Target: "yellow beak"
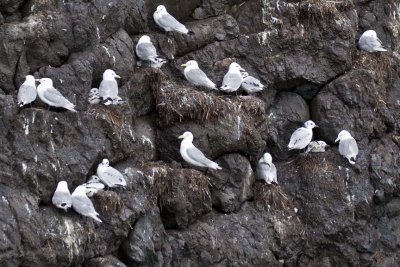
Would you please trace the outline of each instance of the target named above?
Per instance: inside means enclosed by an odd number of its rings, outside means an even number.
[[[180,65],[183,67],[184,67],[188,66],[185,64]]]
[[[115,75],[114,77],[120,79],[121,77],[119,75]]]
[[[40,79],[35,79],[35,81],[40,82]]]
[[[339,141],[339,139],[338,137],[335,141],[335,143]]]
[[[181,135],[177,138],[179,139],[183,139],[184,138],[183,135]]]

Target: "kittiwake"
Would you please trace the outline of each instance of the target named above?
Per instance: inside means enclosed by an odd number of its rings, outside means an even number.
[[[205,87],[211,89],[217,89],[215,83],[212,82],[206,75],[203,71],[199,69],[198,64],[195,60],[191,60],[186,63],[181,65],[181,66],[185,67],[184,72],[185,77],[188,81],[196,86],[200,86]]]
[[[272,157],[269,153],[265,153],[261,158],[258,163],[256,172],[259,179],[263,180],[268,184],[274,183],[278,184],[277,179],[277,171],[275,166],[272,162]]]
[[[373,30],[366,30],[361,36],[358,42],[359,48],[366,51],[371,53],[381,51],[387,51],[382,45],[382,44],[375,31]]]
[[[88,181],[86,183],[82,184],[86,189],[86,193],[88,197],[91,197],[98,192],[103,190],[105,186],[100,180],[98,176],[94,175],[92,175]]]
[[[25,80],[23,84],[19,87],[19,89],[17,97],[17,104],[21,107],[27,104],[31,103],[36,99],[37,95],[37,91],[35,83],[35,77],[31,75],[27,75]]]
[[[255,93],[263,90],[264,89],[264,85],[259,80],[252,76],[251,76],[246,72],[241,72],[242,77],[243,79],[241,85],[241,86],[245,92],[246,91],[249,94]]]
[[[356,141],[347,130],[342,130],[335,141],[336,142],[340,141],[339,144],[339,153],[346,158],[347,158],[350,164],[355,164],[355,161],[359,151],[358,146]],[[354,159],[354,161],[351,160]]]
[[[290,141],[288,145],[289,150],[294,149],[303,149],[310,143],[312,139],[313,133],[312,129],[315,127],[318,127],[313,121],[309,120],[304,123],[304,127],[301,127],[296,130],[291,136]]]
[[[120,186],[125,187],[127,184],[122,174],[117,170],[109,165],[109,160],[107,159],[103,159],[103,161],[98,165],[96,173],[97,175],[104,184],[111,188]]]
[[[66,181],[60,181],[57,186],[56,190],[53,195],[52,200],[53,205],[57,207],[58,208],[65,210],[66,213],[69,207],[70,209],[72,204],[72,203],[70,191],[69,192],[68,186]]]
[[[97,221],[101,223],[102,222],[98,217],[99,214],[96,211],[91,200],[90,200],[86,194],[86,188],[81,185],[76,188],[72,194],[72,208],[78,213],[84,216],[90,217]]]
[[[66,98],[56,89],[53,86],[53,81],[49,78],[40,78],[42,79],[37,79],[35,80],[40,82],[40,84],[37,88],[38,95],[41,100],[50,106],[57,107],[61,107],[69,110],[74,112],[78,112],[75,109],[75,105],[73,104]]]
[[[151,41],[149,36],[145,35],[143,35],[139,40],[137,45],[136,46],[136,54],[139,59],[143,62],[150,62],[154,64],[156,66],[162,62],[166,61],[157,55],[157,52],[155,47]]]
[[[91,104],[99,104],[101,102],[101,98],[99,92],[97,88],[92,88],[89,93],[88,102]]]
[[[311,152],[312,153],[318,153],[325,152],[327,146],[328,147],[330,146],[325,143],[327,142],[321,141],[313,141],[309,143],[305,152],[307,154]]]
[[[218,169],[222,169],[218,164],[206,158],[204,154],[192,144],[193,140],[193,134],[188,131],[178,137],[180,138],[178,139],[183,139],[180,146],[180,153],[184,160],[189,163],[200,167],[205,167],[217,170]]]
[[[185,34],[186,34],[190,33],[188,29],[183,24],[176,20],[173,16],[168,13],[164,5],[159,5],[153,15],[154,20],[159,27],[163,28],[166,32],[173,31],[179,32]]]
[[[223,79],[222,86],[219,88],[223,91],[228,92],[233,92],[237,90],[238,90],[241,85],[243,80],[242,76],[241,71],[246,71],[237,63],[234,62],[230,64],[228,72],[225,75]]]
[[[120,78],[120,76],[116,74],[113,70],[109,69],[108,69],[104,71],[103,75],[103,79],[99,87],[99,94],[100,96],[103,100],[105,105],[109,105],[112,104],[113,99],[115,99],[118,95],[118,84],[115,78]]]

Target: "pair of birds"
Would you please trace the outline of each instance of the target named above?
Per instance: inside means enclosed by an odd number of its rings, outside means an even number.
[[[98,192],[104,189],[105,185],[110,188],[117,187],[125,187],[127,184],[121,173],[117,170],[109,165],[108,159],[104,159],[98,166],[96,173],[97,175],[92,175],[89,181],[77,187],[71,195],[66,181],[60,181],[57,186],[52,199],[52,203],[57,207],[66,211],[71,207],[78,213],[84,216],[90,217],[101,223],[102,222],[94,207],[92,202],[89,198]]]
[[[309,120],[304,123],[304,127],[298,128],[291,136],[290,141],[288,145],[289,150],[296,149],[303,149],[311,145],[311,147],[307,148],[306,153],[311,152],[324,152],[327,145],[324,141],[317,141],[313,143],[311,142],[313,135],[312,128],[318,127],[313,121]],[[339,144],[339,153],[343,156],[347,158],[350,164],[355,164],[355,161],[358,154],[358,147],[356,141],[347,130],[342,130],[335,141],[336,142],[340,141]]]
[[[66,98],[53,86],[53,82],[50,78],[46,78],[36,79],[32,75],[28,75],[25,77],[25,81],[20,87],[17,96],[17,103],[21,108],[25,105],[30,104],[35,101],[37,96],[45,103],[50,106],[60,108],[64,108],[74,112],[78,112],[75,109],[75,105],[73,104]],[[41,82],[37,88],[36,86],[36,81]]]
[[[112,105],[110,104],[116,105],[124,103],[121,97],[118,96],[119,89],[118,84],[116,79],[120,79],[121,77],[115,73],[115,71],[108,69],[103,72],[103,78],[98,89],[96,88],[92,88],[89,93],[88,103],[93,104],[98,104],[102,102],[105,105]]]

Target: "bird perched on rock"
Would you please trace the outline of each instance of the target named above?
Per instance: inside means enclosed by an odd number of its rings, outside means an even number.
[[[321,141],[313,141],[308,144],[308,145],[305,153],[307,154],[311,152],[314,153],[318,153],[325,152],[327,146],[328,147],[330,146],[325,143],[327,142]]]
[[[359,48],[368,52],[372,53],[374,52],[387,51],[382,45],[382,43],[374,30],[368,30],[363,33],[358,42]]]
[[[342,130],[335,141],[336,142],[340,141],[339,144],[339,153],[346,158],[347,158],[350,164],[355,164],[355,161],[359,151],[358,146],[356,141],[347,130]],[[350,160],[354,158],[354,161]]]
[[[189,163],[199,167],[204,167],[213,169],[217,170],[218,169],[222,169],[218,164],[206,158],[204,154],[192,144],[193,140],[193,134],[188,131],[177,138],[182,139],[183,139],[180,146],[180,153],[184,160]]]
[[[117,170],[109,165],[109,160],[107,159],[103,159],[103,160],[98,166],[96,173],[100,180],[106,185],[111,188],[120,186],[125,187],[127,184],[122,174]]]
[[[155,47],[151,41],[150,37],[146,35],[143,35],[139,40],[137,45],[136,46],[136,54],[139,59],[143,62],[150,62],[150,66],[155,65],[153,66],[158,66],[158,64],[163,64],[161,63],[167,62],[156,54],[158,53],[157,52]]]
[[[89,197],[93,197],[93,195],[100,191],[104,190],[105,185],[102,183],[101,182],[98,176],[94,175],[92,175],[88,181],[86,183],[82,184],[86,189],[86,195]]]
[[[258,163],[256,172],[259,179],[263,180],[268,184],[274,183],[278,184],[277,179],[277,171],[275,166],[272,162],[272,157],[269,153],[265,153],[260,159]]]
[[[310,143],[312,139],[313,133],[312,129],[315,127],[318,127],[313,121],[309,120],[304,123],[304,127],[301,127],[296,130],[291,136],[290,141],[288,145],[289,150],[294,149],[303,149]]]
[[[153,15],[154,20],[158,26],[162,28],[167,32],[174,32],[172,31],[179,32],[185,34],[191,33],[183,24],[176,20],[173,16],[168,13],[164,5],[159,5]]]
[[[186,63],[181,65],[181,66],[185,67],[184,72],[185,77],[188,81],[196,86],[200,86],[205,87],[211,89],[217,89],[215,83],[212,82],[206,75],[203,71],[199,69],[198,63],[194,60],[191,60]]]
[[[100,96],[104,102],[105,105],[109,105],[113,103],[113,100],[117,98],[118,96],[118,84],[115,78],[120,78],[120,76],[116,74],[113,70],[109,69],[108,69],[104,71],[103,75],[103,79],[100,84],[98,91]]]
[[[99,104],[101,102],[101,98],[99,92],[97,88],[92,88],[89,93],[88,102],[91,104]]]
[[[96,211],[91,200],[90,200],[86,194],[86,188],[81,185],[76,188],[72,194],[72,208],[78,213],[84,216],[90,217],[97,221],[101,223],[102,222],[99,217],[98,219],[99,214]]]
[[[243,80],[242,76],[241,71],[245,71],[239,64],[234,62],[230,64],[228,72],[225,75],[223,79],[222,86],[219,88],[223,91],[228,92],[233,92],[237,90],[238,90],[241,85]]]
[[[72,204],[72,203],[70,191],[69,192],[68,186],[66,181],[60,181],[57,186],[56,190],[52,198],[52,204],[58,208],[65,210],[66,213],[69,207],[70,209]]]
[[[252,76],[251,76],[246,72],[241,72],[242,77],[243,79],[241,85],[241,86],[245,92],[246,91],[249,94],[255,93],[263,90],[264,89],[264,85],[259,80]]]
[[[78,112],[75,109],[75,105],[73,104],[66,98],[56,89],[53,86],[53,81],[49,78],[40,78],[42,79],[37,79],[35,80],[40,82],[40,84],[37,88],[37,92],[39,97],[42,101],[50,106],[64,108],[74,112]]]
[[[37,91],[35,83],[35,77],[31,75],[27,75],[24,82],[19,88],[18,94],[17,97],[17,104],[21,107],[28,104],[32,103],[36,98],[37,96]]]

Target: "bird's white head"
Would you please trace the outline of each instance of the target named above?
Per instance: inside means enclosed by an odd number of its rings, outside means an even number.
[[[199,67],[198,68],[198,63],[194,60],[190,60],[184,64],[180,65],[187,68],[185,69],[198,69]]]
[[[149,36],[145,35],[143,35],[138,41],[138,43],[151,43],[151,40]]]
[[[308,120],[310,121],[306,121],[304,124],[304,127],[308,129],[313,129],[314,127],[318,127],[312,120]]]
[[[326,142],[322,141],[317,141],[318,144],[323,147],[328,147],[329,146]]]
[[[269,165],[273,164],[272,163],[272,157],[269,153],[265,153],[263,156],[263,158],[264,162],[268,164]]]
[[[109,166],[109,160],[107,159],[103,159],[101,163],[101,165],[105,166]]]
[[[156,10],[156,12],[162,13],[166,13],[167,12],[165,6],[163,5],[159,5]]]
[[[35,81],[41,82],[39,83],[42,84],[46,85],[50,87],[53,87],[53,81],[49,78],[43,78],[39,79],[35,79]]]
[[[74,191],[72,194],[72,196],[86,196],[86,187],[82,185],[79,185]]]
[[[193,134],[189,131],[187,131],[182,134],[182,135],[178,137],[179,139],[188,140],[191,142],[193,141]]]
[[[90,90],[90,94],[97,94],[98,92],[98,88],[93,88]]]
[[[120,76],[116,74],[113,70],[109,69],[108,69],[104,71],[103,76],[103,80],[115,80],[115,78],[121,78]]]
[[[26,75],[28,76],[25,76],[25,80],[26,78],[25,82],[32,85],[35,85],[35,80],[34,76],[30,75]]]
[[[377,38],[377,33],[373,30],[368,30],[364,32],[363,35],[364,36],[370,37]]]
[[[100,180],[98,176],[94,175],[93,175],[89,178],[88,183],[93,183],[100,182]]]
[[[69,192],[67,182],[65,181],[60,181],[57,186],[57,187],[56,191]]]
[[[243,78],[245,78],[249,76],[250,75],[246,72],[241,72],[242,79]]]
[[[245,71],[238,63],[234,62],[230,64],[229,68],[229,72],[236,72]]]
[[[342,140],[352,138],[351,134],[346,130],[342,130],[338,135],[337,139],[334,141],[337,142],[340,140]]]

